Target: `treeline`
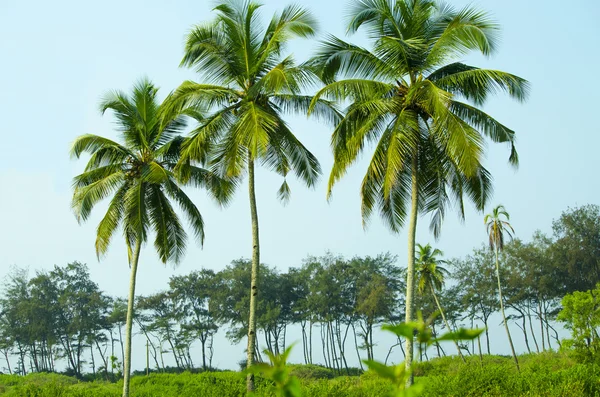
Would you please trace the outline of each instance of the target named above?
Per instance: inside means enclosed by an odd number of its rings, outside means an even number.
[[[307,257],[300,266],[282,272],[262,264],[260,284],[265,286],[257,303],[258,358],[263,347],[276,354],[288,346],[287,331],[292,326],[299,326],[304,363],[320,363],[341,373],[350,371],[349,357],[374,359],[374,332],[379,324],[401,322],[404,309],[405,269],[392,254],[346,259],[333,253],[318,257]],[[5,359],[7,372],[20,374],[57,370],[57,360],[66,363],[68,373],[81,377],[86,367],[106,378],[120,377],[122,366],[126,300],[108,296],[91,280],[86,265],[77,262],[29,277],[25,269],[15,268],[6,279],[0,304],[0,351]],[[515,240],[507,244],[500,257],[502,289],[509,322],[521,330],[528,353],[558,348],[561,342],[556,323],[562,297],[568,293],[593,289],[599,280],[600,242],[600,207],[593,205],[567,210],[553,225],[552,237],[536,232],[530,241]],[[178,369],[211,368],[215,348],[213,341],[216,333],[224,331],[231,342],[237,343],[246,337],[251,261],[240,258],[218,272],[206,269],[170,278],[166,290],[137,299],[135,322],[138,332],[146,338],[152,368],[164,370],[170,360]],[[416,307],[427,319],[438,311],[436,297],[451,327],[494,327],[489,318],[499,311],[493,252],[482,246],[463,258],[448,261],[446,279],[441,278],[440,289],[418,288]],[[459,345],[464,354],[493,353],[488,331],[481,340]],[[430,276],[417,256],[417,285]],[[439,315],[431,324],[435,335],[447,327]],[[194,344],[199,344],[201,355],[197,358],[190,352]],[[437,356],[451,354],[438,345],[434,349]],[[403,348],[399,341],[390,347],[386,362],[395,347]],[[429,351],[421,350],[421,359],[428,359]],[[11,367],[11,358],[17,363]]]

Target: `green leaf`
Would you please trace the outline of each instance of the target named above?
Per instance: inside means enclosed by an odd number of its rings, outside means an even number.
[[[467,329],[461,328],[456,331],[446,333],[439,337],[434,339],[434,341],[450,341],[471,340],[475,339],[485,331],[485,329]]]
[[[391,325],[387,324],[382,326],[383,330],[389,331],[400,337],[411,339],[414,337],[414,331],[419,328],[417,323],[399,323],[401,324]]]

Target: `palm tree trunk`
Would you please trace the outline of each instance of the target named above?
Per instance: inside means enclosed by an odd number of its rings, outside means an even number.
[[[134,304],[136,280],[136,276],[140,252],[142,243],[141,239],[138,238],[132,260],[131,266],[129,292],[127,312],[126,323],[126,329],[124,365],[124,370],[123,397],[129,397],[130,376],[131,368],[131,347],[132,331],[134,308]]]
[[[251,281],[251,292],[250,297],[249,320],[247,355],[247,367],[250,368],[254,363],[255,359],[254,355],[256,340],[256,318],[255,318],[258,288],[257,284],[258,278],[260,256],[259,243],[259,229],[255,190],[255,175],[254,162],[249,152],[248,164],[249,186],[249,195],[251,216],[253,249],[252,256]],[[250,392],[254,391],[254,375],[249,373],[247,376],[247,391]]]
[[[437,306],[439,310],[445,325],[449,332],[453,331],[452,330],[448,322],[442,309],[434,289],[430,281],[430,285],[431,291]],[[464,363],[466,361],[462,353],[457,340],[454,340],[454,343],[457,349],[458,353]]]
[[[406,304],[405,321],[410,323],[413,319],[414,291],[415,290],[414,281],[416,230],[418,211],[418,191],[417,168],[418,162],[415,154],[412,162],[411,211],[408,232],[408,251],[407,274]],[[408,372],[411,369],[413,357],[413,338],[407,338],[406,343],[406,354],[405,365]],[[412,372],[407,382],[407,386],[411,386],[414,380]]]
[[[512,354],[518,371],[520,371],[520,369],[518,361],[510,333],[506,319],[503,302],[501,286],[499,270],[498,253],[498,246],[495,250],[496,264],[496,271],[498,286],[499,296],[501,311],[505,328],[508,338]]]

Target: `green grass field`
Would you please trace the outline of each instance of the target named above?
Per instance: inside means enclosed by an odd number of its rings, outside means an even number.
[[[425,385],[424,396],[544,396],[568,397],[600,396],[600,367],[592,364],[576,364],[568,355],[556,353],[545,353],[520,356],[522,371],[518,374],[510,358],[495,356],[485,356],[482,364],[477,357],[470,357],[466,365],[456,358],[440,358],[418,364],[415,370],[416,381]],[[190,397],[194,396],[215,397],[241,396],[245,394],[245,379],[241,372],[221,372],[169,374],[155,374],[133,377],[131,387],[133,397]],[[0,396],[52,397],[120,397],[122,384],[99,381],[83,382],[60,374],[31,374],[24,377],[12,375],[0,375]],[[384,396],[392,389],[389,383],[368,372],[358,376],[337,376],[330,370],[313,366],[294,366],[293,373],[300,378],[304,396],[309,397],[343,396],[362,397]],[[256,396],[274,396],[273,391],[269,381],[258,379]]]

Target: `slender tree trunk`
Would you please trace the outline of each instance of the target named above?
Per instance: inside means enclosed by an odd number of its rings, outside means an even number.
[[[510,332],[508,326],[505,314],[503,299],[502,294],[500,277],[498,255],[498,248],[496,245],[495,249],[496,269],[496,273],[498,285],[499,298],[500,302],[501,312],[506,332],[508,337],[509,343],[514,360],[518,371],[520,371],[520,369],[517,357],[512,340]]]
[[[418,187],[417,172],[418,160],[415,154],[412,163],[411,203],[411,212],[408,230],[408,250],[407,273],[406,302],[405,320],[407,323],[413,321],[413,316],[414,294],[415,286],[414,286],[416,230],[418,211]],[[413,359],[414,338],[406,338],[406,346],[405,367],[411,374],[407,382],[407,386],[412,386],[414,379],[411,368]]]
[[[399,346],[402,350],[403,353],[404,351],[402,348],[402,342],[400,338],[398,338],[398,342],[390,347],[386,356],[384,364],[387,365],[390,354],[391,355],[393,348],[396,348],[394,347]]]
[[[369,342],[367,346],[370,354],[370,359],[374,361],[374,354],[373,350],[374,346],[373,339],[373,323],[369,322],[368,326],[367,326],[369,338]],[[400,346],[402,350],[402,346],[400,344]],[[404,351],[403,354],[404,356]]]
[[[141,248],[142,243],[141,238],[138,237],[131,265],[131,269],[128,304],[127,310],[126,325],[125,355],[124,360],[124,373],[123,392],[122,397],[129,397],[130,376],[131,370],[131,346],[135,296],[136,276]]]
[[[538,354],[540,352],[539,347],[535,333],[533,327],[530,309],[529,304],[527,310],[528,311],[527,316],[528,314],[529,325],[532,338],[536,347],[536,350]]]
[[[7,365],[8,371],[9,369],[9,374],[11,375],[13,374],[12,371],[9,358],[8,351],[9,350],[5,350],[4,353],[5,358]]]
[[[122,333],[122,327],[120,323],[118,325],[119,335],[119,339],[121,350],[122,356],[122,365],[123,373],[125,369],[124,365],[125,361],[125,354],[124,343]]]
[[[364,370],[362,363],[362,359],[361,358],[358,344],[357,339],[356,330],[354,324],[352,324],[353,331],[354,337],[354,342],[358,360],[361,370]]]
[[[526,328],[526,318],[524,314],[522,316],[522,327],[527,350],[528,350],[528,353],[531,353],[531,349],[529,343],[528,336]]]
[[[431,291],[439,311],[441,315],[445,325],[448,330],[448,332],[452,332],[453,331],[448,322],[443,311],[436,294],[433,285],[430,280],[430,285]],[[454,340],[454,343],[457,349],[458,354],[464,363],[466,361],[464,357],[458,344],[458,341]]]
[[[330,367],[328,359],[328,345],[326,342],[324,334],[325,333],[324,324],[325,323],[321,323],[320,329],[321,341],[322,349],[325,365],[327,368],[331,368]]]
[[[313,364],[312,345],[312,336],[313,324],[311,319],[309,322],[309,363],[312,364]]]
[[[542,337],[541,343],[542,341],[542,351],[544,351],[546,350],[545,345],[545,339],[542,314],[541,300],[538,298],[538,312],[540,323],[541,339]]]
[[[483,358],[481,344],[481,336],[479,336],[477,337],[478,347],[480,362],[480,363],[483,367]]]
[[[306,321],[301,321],[300,324],[301,326],[302,338],[303,352],[305,364],[309,363],[308,359],[307,342],[306,323]]]
[[[547,343],[550,350],[552,350],[552,347],[550,339],[549,327],[549,323],[547,313],[547,306],[545,301],[544,303],[544,321],[546,325],[546,329]]]
[[[202,349],[202,358],[203,368],[205,372],[207,368],[206,365],[206,351],[205,349],[206,339],[202,339],[201,341]]]
[[[473,356],[475,353],[475,344],[474,340],[471,340],[471,349]],[[474,327],[474,317],[472,317],[470,318],[471,322],[471,329],[475,328]]]
[[[490,342],[489,334],[488,319],[490,317],[485,317],[484,315],[484,321],[483,319],[485,329],[486,341],[487,354],[490,355],[491,355]]]
[[[256,317],[255,319],[258,288],[258,277],[260,257],[259,236],[259,229],[258,216],[255,192],[255,168],[254,161],[250,153],[248,153],[248,168],[249,190],[249,196],[251,217],[252,229],[252,241],[253,245],[252,250],[251,287],[250,299],[249,318],[247,357],[247,367],[250,368],[254,363],[255,358],[254,356],[256,340]],[[247,374],[247,391],[250,392],[254,391],[254,374]]]
[[[108,359],[106,356],[107,345],[105,343],[105,348],[103,352],[102,350],[99,343],[97,339],[96,339],[95,343],[101,358],[102,362],[104,366],[105,370],[104,369],[106,379],[109,380],[108,371]]]

